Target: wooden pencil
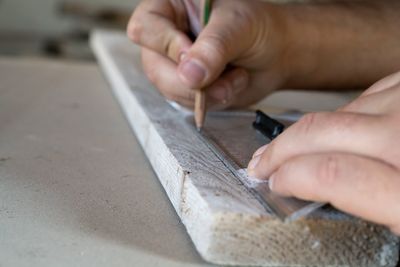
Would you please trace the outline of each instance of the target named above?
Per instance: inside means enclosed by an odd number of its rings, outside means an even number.
[[[194,111],[195,115],[194,117],[195,119],[195,123],[198,131],[202,131],[201,130],[204,124],[206,115],[206,97],[205,93],[203,89],[198,89],[200,90],[196,90],[195,97],[195,107]],[[201,24],[204,29],[205,26],[208,22],[211,12],[211,0],[202,0],[201,11]]]
[[[195,123],[198,131],[202,131],[201,130],[203,127],[205,119],[206,111],[206,103],[205,98],[206,98],[204,90],[200,89],[198,90],[196,90],[195,97],[195,114],[194,119],[195,117]]]

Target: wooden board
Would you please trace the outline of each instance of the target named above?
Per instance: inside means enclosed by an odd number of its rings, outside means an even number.
[[[147,80],[142,71],[140,61],[140,49],[129,41],[122,32],[97,31],[92,35],[91,43],[100,64],[128,120],[152,166],[199,253],[204,259],[213,263],[235,265],[290,266],[395,266],[398,259],[398,238],[382,227],[374,225],[330,209],[318,211],[308,218],[285,224],[267,212],[233,175],[199,137],[195,135],[177,110],[173,109]]]

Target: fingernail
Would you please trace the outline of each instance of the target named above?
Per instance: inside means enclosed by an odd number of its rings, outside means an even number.
[[[271,175],[268,181],[268,184],[271,191],[274,191],[274,181],[276,176],[275,173]]]
[[[256,156],[258,157],[254,157],[249,163],[248,166],[248,170],[254,170],[258,164],[261,158],[261,156]]]
[[[230,98],[231,92],[230,94],[230,89],[223,87],[216,87],[218,88],[209,91],[209,96],[210,96],[216,100],[223,103],[226,103]]]
[[[179,67],[179,73],[184,80],[192,87],[195,87],[200,85],[205,78],[206,74],[206,70],[204,68],[200,63],[195,61],[196,60],[190,59],[192,60],[186,60],[181,63]]]
[[[234,93],[237,93],[243,90],[244,90],[247,85],[248,80],[247,76],[243,75],[238,75],[234,80],[232,86],[233,84],[233,89]]]
[[[262,146],[256,150],[252,157],[253,158],[258,156],[264,153],[265,150],[267,149],[268,145],[267,143],[266,145]]]

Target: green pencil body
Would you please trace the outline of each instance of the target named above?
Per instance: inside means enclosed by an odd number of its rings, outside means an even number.
[[[195,116],[195,122],[196,126],[199,131],[201,130],[204,124],[206,115],[206,97],[205,93],[203,89],[201,89],[196,91],[195,96],[195,110],[194,108]],[[202,0],[201,14],[200,15],[202,28],[206,27],[205,26],[208,22],[211,14],[212,2],[211,0]]]

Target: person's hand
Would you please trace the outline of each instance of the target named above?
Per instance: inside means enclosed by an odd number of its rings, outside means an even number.
[[[249,175],[262,179],[270,179],[270,186],[272,191],[285,195],[293,196],[303,199],[330,203],[337,208],[344,211],[371,221],[388,226],[394,232],[400,235],[400,72],[376,83],[354,101],[335,112],[326,112],[307,114],[296,123],[291,126],[272,142],[256,151],[248,167]]]
[[[208,24],[193,43],[188,36],[189,29],[188,20],[183,1],[175,0],[145,0],[136,9],[128,25],[127,33],[131,40],[142,46],[142,58],[144,70],[150,80],[167,98],[189,107],[194,105],[194,89],[202,88],[206,91],[209,105],[220,108],[248,105],[261,99],[271,91],[281,86],[285,77],[285,59],[287,48],[282,39],[287,37],[276,6],[258,1],[224,0],[213,0],[212,12]]]
[[[206,89],[209,105],[222,108],[248,105],[260,100],[273,90],[282,88],[301,89],[330,89],[365,88],[377,80],[400,68],[399,21],[400,2],[395,1],[356,1],[347,6],[337,1],[275,4],[256,0],[214,0],[210,20],[193,44],[188,35],[189,29],[188,18],[183,1],[195,0],[144,0],[136,9],[128,25],[128,36],[135,42],[142,46],[142,59],[145,73],[165,97],[189,107],[193,106],[194,89]],[[370,8],[372,12],[366,12],[366,5]],[[378,37],[370,32],[380,33]]]

